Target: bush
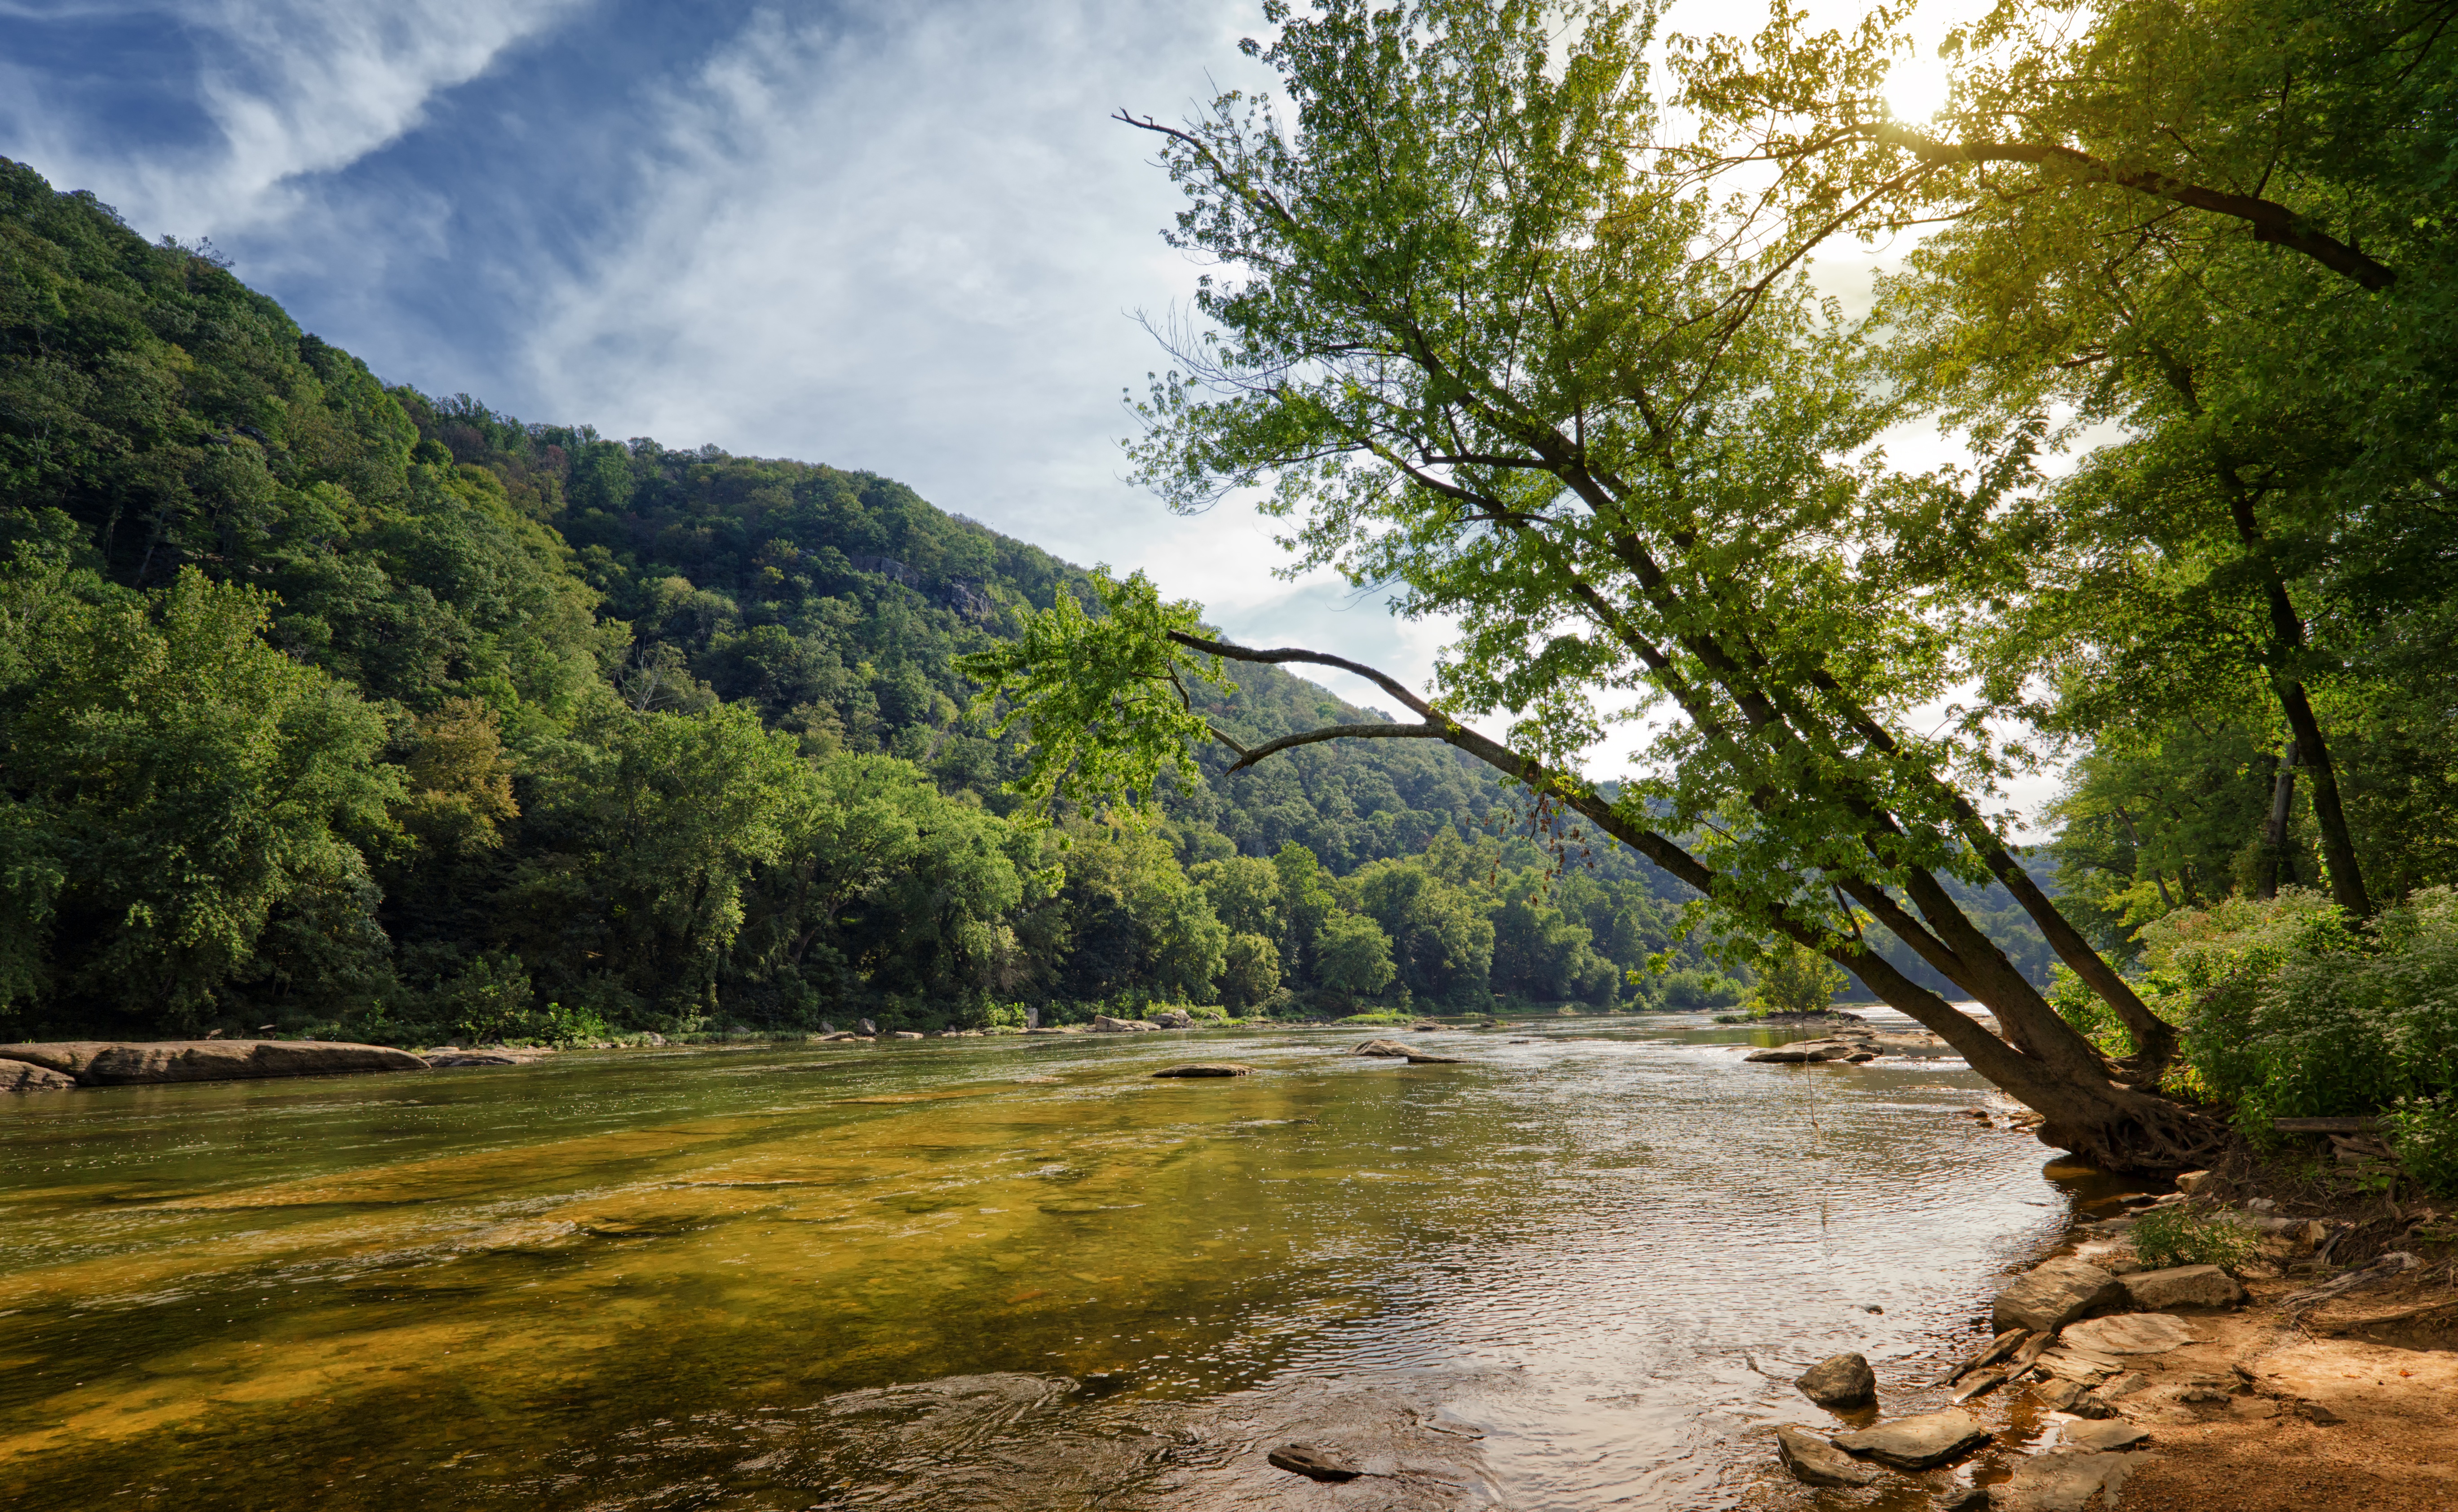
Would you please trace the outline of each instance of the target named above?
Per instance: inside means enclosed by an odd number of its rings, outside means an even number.
[[[2225,1214],[2212,1213],[2184,1204],[2151,1210],[2136,1219],[2131,1232],[2132,1248],[2146,1268],[2160,1269],[2174,1266],[2206,1264],[2233,1270],[2251,1254],[2257,1242],[2254,1233]]]
[[[1752,1013],[1761,1016],[1774,1013],[1814,1013],[1827,1010],[1834,995],[1848,980],[1845,972],[1821,954],[1787,939],[1780,941],[1756,962],[1756,985],[1747,1001]]]
[[[2336,906],[2313,893],[2285,889],[2274,903],[2236,900],[2206,912],[2173,916],[2144,928],[2152,1006],[2180,1025],[2185,1085],[2178,1087],[2228,1108],[2250,1137],[2270,1141],[2273,1118],[2390,1114],[2407,1168],[2435,1191],[2458,1195],[2458,891],[2446,887],[2421,891],[2361,929],[2350,929]]]
[[[1742,982],[1717,971],[1687,969],[1669,973],[1661,979],[1661,1004],[1667,1011],[1702,1011],[1730,1006],[1741,1001],[1749,989]]]

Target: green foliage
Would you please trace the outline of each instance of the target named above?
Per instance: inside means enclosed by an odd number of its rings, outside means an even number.
[[[2417,1148],[2428,1165],[2439,1160],[2440,1101],[2458,1092],[2458,891],[2437,887],[2418,894],[2362,928],[2350,929],[2337,906],[2314,893],[2290,890],[2271,903],[2238,899],[2206,913],[2174,915],[2145,931],[2160,1005],[2185,1028],[2185,1059],[2199,1090],[2235,1111],[2250,1135],[2266,1139],[2273,1117],[2365,1116],[2406,1105],[2411,1108]]]
[[[2391,1143],[2401,1165],[2427,1190],[2444,1197],[2458,1197],[2458,1093],[2401,1097],[2385,1113]]]
[[[1373,919],[1337,911],[1326,920],[1317,941],[1317,976],[1328,991],[1346,999],[1376,996],[1394,983],[1398,973],[1392,960],[1392,941]]]
[[[1823,956],[1788,941],[1780,941],[1760,958],[1756,964],[1756,983],[1747,1003],[1755,1014],[1822,1012],[1828,1008],[1847,979],[1844,972]]]
[[[2147,1211],[2135,1219],[2128,1237],[2136,1256],[2146,1268],[2158,1269],[2186,1265],[2215,1265],[2233,1272],[2252,1254],[2258,1241],[2255,1234],[2226,1212],[2211,1212],[2187,1204],[2176,1204]]]

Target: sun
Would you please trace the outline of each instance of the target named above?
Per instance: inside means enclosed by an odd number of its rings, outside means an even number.
[[[1885,94],[1890,114],[1896,119],[1908,124],[1927,123],[1947,106],[1949,94],[1950,68],[1943,58],[1913,53],[1894,60],[1885,78]]]

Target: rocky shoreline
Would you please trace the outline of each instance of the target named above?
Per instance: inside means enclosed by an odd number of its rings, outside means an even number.
[[[2450,1262],[2393,1249],[2354,1265],[2332,1263],[2364,1225],[2342,1217],[2282,1214],[2273,1198],[2218,1203],[2207,1173],[2188,1173],[2176,1193],[2125,1199],[2126,1212],[2076,1225],[2067,1249],[2008,1280],[1991,1303],[1989,1339],[1927,1378],[1900,1383],[1890,1396],[1915,1411],[1880,1419],[1876,1377],[1860,1355],[1836,1356],[1798,1378],[1797,1388],[1838,1419],[1832,1429],[1780,1424],[1772,1447],[1784,1475],[1823,1499],[1836,1490],[1873,1488],[1888,1506],[1919,1504],[1952,1512],[2257,1512],[2458,1507],[2458,1283]],[[2258,1247],[2234,1274],[2215,1264],[2147,1267],[2134,1252],[2133,1230],[2147,1212],[2190,1204],[2198,1219],[2232,1223]],[[1774,1490],[1758,1506],[1803,1505]]]

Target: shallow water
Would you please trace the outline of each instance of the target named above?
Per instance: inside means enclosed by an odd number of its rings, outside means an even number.
[[[73,1092],[0,1100],[0,1504],[15,1507],[644,1509],[1727,1506],[1767,1476],[1766,1424],[1822,1419],[1788,1378],[1826,1354],[1860,1349],[1891,1385],[1970,1335],[1996,1275],[2061,1232],[2075,1191],[2048,1177],[2038,1143],[1956,1116],[1985,1089],[1957,1061],[1885,1061],[1864,1067],[1741,1066],[1746,1032],[1661,1016],[1407,1037],[1470,1065],[1417,1067],[1338,1055],[1360,1036],[1311,1032],[1008,1039],[566,1056],[530,1068]],[[1375,1474],[1331,1488],[1267,1468],[1261,1451],[1292,1438],[1345,1449]],[[1196,1057],[1257,1067],[1237,1080],[1154,1080],[1151,1070]]]

